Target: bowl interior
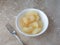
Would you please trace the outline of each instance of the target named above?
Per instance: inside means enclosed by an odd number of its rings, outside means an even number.
[[[36,36],[40,35],[45,32],[48,26],[48,19],[46,15],[43,11],[36,9],[27,9],[23,10],[21,13],[20,12],[16,18],[16,26],[19,32],[23,34],[23,35],[30,36]],[[22,15],[23,17],[24,12],[25,13],[29,11],[34,11],[38,12],[41,19],[43,23],[43,27],[41,32],[37,34],[32,35],[28,34],[25,33],[20,30],[22,30],[19,24],[19,20]]]

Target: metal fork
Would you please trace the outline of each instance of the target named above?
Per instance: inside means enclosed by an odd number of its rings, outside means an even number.
[[[6,26],[8,30],[11,34],[17,38],[17,39],[21,44],[22,45],[23,45],[23,43],[19,37],[18,37],[14,28],[8,23],[7,25],[6,23]]]

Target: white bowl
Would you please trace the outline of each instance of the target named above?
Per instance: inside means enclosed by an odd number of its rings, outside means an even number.
[[[26,36],[28,36],[33,37],[38,36],[42,34],[47,30],[49,22],[48,23],[48,18],[44,12],[38,9],[35,9],[31,8],[29,9],[25,9],[17,15],[16,20],[16,26],[18,31],[22,34]],[[41,19],[43,23],[43,27],[41,32],[37,34],[31,35],[33,34],[29,35],[31,34],[27,34],[23,32],[22,32],[19,26],[19,21],[18,21],[22,14],[23,14],[28,11],[32,11],[31,10],[37,11],[40,15]]]

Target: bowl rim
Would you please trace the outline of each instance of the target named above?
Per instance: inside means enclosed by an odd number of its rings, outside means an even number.
[[[28,36],[33,37],[38,36],[42,34],[47,30],[49,23],[48,17],[47,16],[44,12],[39,9],[31,8],[27,9],[22,10],[19,14],[18,12],[18,15],[16,17],[16,21],[15,22],[17,30],[22,34],[26,36]],[[34,35],[27,34],[21,31],[21,30],[18,26],[18,20],[19,16],[24,12],[28,10],[37,10],[41,12],[46,16],[47,20],[47,27],[43,30],[44,31],[37,34],[32,34]]]

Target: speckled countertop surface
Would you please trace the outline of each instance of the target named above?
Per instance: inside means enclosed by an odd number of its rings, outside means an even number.
[[[1,35],[5,33],[1,33],[1,31],[4,32],[6,27],[7,27],[5,26],[7,23],[10,23],[16,29],[17,33],[21,39],[26,45],[60,45],[60,0],[0,0],[0,39],[1,39]],[[49,26],[46,32],[43,35],[34,38],[24,36],[18,32],[15,25],[15,18],[20,11],[27,8],[36,8],[36,9],[40,9],[46,13],[49,19]],[[0,45],[5,45],[4,43],[0,40]],[[6,31],[7,34],[9,33]],[[2,28],[4,31],[2,31]],[[6,37],[4,39],[7,38]],[[3,43],[1,44],[1,42]],[[12,45],[12,44],[9,44]],[[5,27],[5,28],[4,27]],[[10,37],[11,38],[11,37]],[[2,38],[3,39],[3,38]],[[7,45],[7,44],[6,45]]]

